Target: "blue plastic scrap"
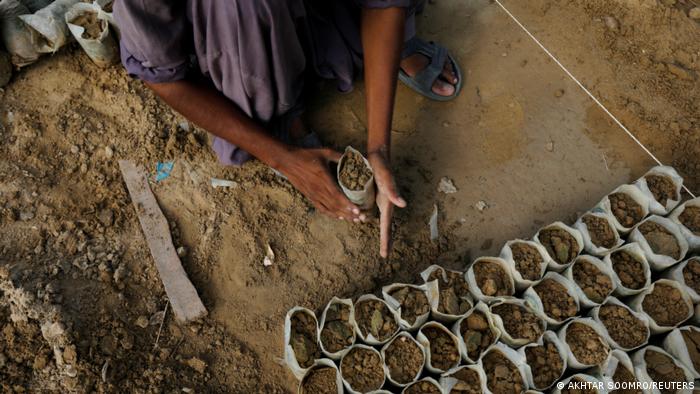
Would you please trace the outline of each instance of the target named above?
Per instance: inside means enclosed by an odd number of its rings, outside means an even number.
[[[156,174],[155,178],[156,182],[159,182],[169,177],[173,168],[174,164],[174,162],[158,162],[156,168]]]

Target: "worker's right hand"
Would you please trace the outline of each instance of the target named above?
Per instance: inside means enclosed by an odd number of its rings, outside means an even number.
[[[320,212],[334,218],[356,222],[365,221],[365,216],[356,205],[352,204],[342,192],[331,174],[329,166],[330,162],[338,162],[342,154],[326,147],[318,149],[295,149],[291,152],[290,159],[287,160],[278,168],[298,190],[308,198]]]

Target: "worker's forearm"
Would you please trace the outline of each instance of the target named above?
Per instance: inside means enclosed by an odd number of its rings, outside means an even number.
[[[169,105],[195,124],[211,133],[232,143],[274,168],[279,168],[290,155],[289,147],[266,132],[263,127],[259,125],[219,92],[207,86],[193,81],[184,80],[175,82],[161,83],[146,83],[149,87]]]

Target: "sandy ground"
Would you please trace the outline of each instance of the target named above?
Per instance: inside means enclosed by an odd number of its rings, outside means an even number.
[[[284,393],[295,392],[295,378],[276,361],[282,354],[283,315],[296,304],[319,311],[332,296],[357,296],[396,281],[414,281],[421,270],[435,261],[459,270],[478,256],[496,254],[507,239],[532,236],[538,227],[556,220],[571,221],[616,186],[640,176],[654,163],[529,40],[496,5],[486,1],[435,0],[418,19],[422,37],[438,40],[453,50],[467,78],[462,95],[452,103],[433,103],[400,86],[394,128],[394,168],[409,207],[397,213],[395,252],[387,262],[379,259],[377,224],[349,225],[316,214],[302,196],[260,163],[251,163],[239,168],[221,168],[207,146],[209,137],[156,100],[139,82],[130,80],[118,66],[102,72],[73,46],[22,71],[0,96],[0,327],[0,386],[2,390],[174,392],[190,387],[199,391]],[[651,0],[571,2],[544,0],[503,2],[664,162],[676,166],[696,194],[700,189],[700,25],[686,16],[692,0],[660,3]],[[175,160],[173,175],[152,187],[171,225],[176,247],[183,246],[183,263],[211,314],[200,324],[179,327],[168,310],[161,331],[160,323],[167,301],[118,170],[117,159],[131,159],[153,170],[157,161]],[[337,95],[330,85],[320,86],[310,112],[313,128],[331,145],[363,147],[366,135],[362,83],[350,95]],[[439,208],[440,240],[430,243],[427,222],[435,203]],[[447,175],[459,190],[449,195],[437,193],[437,182]],[[238,188],[211,189],[210,177],[236,180]],[[261,264],[268,243],[278,256],[272,268]]]

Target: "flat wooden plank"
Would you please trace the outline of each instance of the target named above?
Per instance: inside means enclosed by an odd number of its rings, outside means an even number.
[[[173,245],[168,223],[161,210],[150,188],[145,170],[129,161],[121,160],[119,163],[123,177],[135,208],[144,234],[177,320],[184,323],[198,319],[206,315],[207,311],[183,268],[180,260]]]

